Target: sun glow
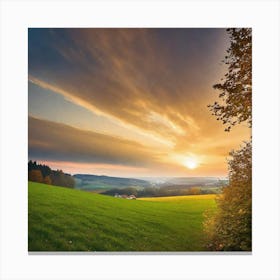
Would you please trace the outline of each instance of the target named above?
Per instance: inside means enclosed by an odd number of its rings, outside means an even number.
[[[198,162],[193,158],[188,157],[184,159],[183,164],[183,165],[189,169],[194,169],[198,167]]]

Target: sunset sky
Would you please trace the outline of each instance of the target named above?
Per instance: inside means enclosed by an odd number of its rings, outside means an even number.
[[[28,57],[29,155],[29,159],[44,163],[54,169],[58,168],[70,173],[86,173],[125,177],[178,176],[227,176],[227,157],[230,150],[238,148],[243,140],[247,140],[251,132],[244,123],[234,128],[230,133],[224,132],[224,127],[211,113],[206,106],[218,100],[218,92],[211,87],[219,81],[227,70],[222,62],[229,44],[229,39],[225,29],[39,29],[30,28],[29,33]]]

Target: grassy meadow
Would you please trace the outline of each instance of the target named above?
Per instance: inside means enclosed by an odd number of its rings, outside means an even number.
[[[29,182],[28,207],[28,251],[204,251],[205,236],[203,232],[203,213],[207,210],[216,210],[215,195],[186,196],[182,197],[147,198],[132,200],[117,198],[71,189]]]

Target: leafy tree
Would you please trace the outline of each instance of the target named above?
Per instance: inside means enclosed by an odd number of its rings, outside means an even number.
[[[188,194],[191,195],[197,195],[201,194],[201,192],[200,188],[196,187],[191,187],[189,190]]]
[[[208,237],[208,241],[207,248],[211,250],[225,250],[250,251],[252,247],[251,241],[252,199],[252,143],[250,138],[241,149],[230,153],[231,158],[228,163],[229,165],[229,186],[225,187],[221,196],[217,201],[217,210],[216,214],[207,213],[204,227]],[[231,127],[242,122],[247,122],[250,128],[252,125],[252,46],[251,29],[245,28],[232,28],[227,30],[230,35],[231,43],[224,61],[228,66],[228,70],[222,83],[213,86],[221,92],[219,96],[222,100],[222,105],[216,102],[212,105],[209,105],[213,114],[219,118],[216,118],[229,126],[224,130],[230,132]]]
[[[102,192],[102,194],[114,196],[116,193],[120,195],[125,195],[123,194],[129,195],[133,195],[138,196],[138,193],[136,188],[132,187],[128,187],[126,188],[120,188],[122,189],[118,188],[110,189],[106,191]]]
[[[252,30],[249,28],[231,28],[227,30],[230,36],[231,44],[227,52],[224,62],[228,67],[228,71],[225,75],[224,79],[222,79],[222,83],[215,84],[213,87],[220,91],[219,98],[221,98],[222,103],[214,102],[214,104],[208,106],[211,108],[212,114],[218,117],[217,120],[221,120],[225,124],[229,125],[224,131],[230,131],[231,127],[239,123],[246,121],[251,128],[252,122]]]
[[[35,182],[37,182],[42,183],[43,181],[43,177],[41,171],[39,170],[34,169],[34,170],[29,171],[28,174],[28,180]]]
[[[43,182],[46,184],[51,185],[52,183],[52,181],[49,175],[45,177],[44,178]]]
[[[39,164],[35,161],[30,160],[28,163],[28,168],[29,180],[49,184],[61,186],[72,188],[74,188],[75,184],[75,179],[71,175],[67,174],[66,174],[61,170],[53,171],[49,166],[45,165]]]
[[[232,159],[229,162],[229,187],[225,187],[222,195],[217,201],[218,207],[217,212],[213,218],[209,213],[204,226],[209,239],[207,248],[211,250],[251,251],[251,230],[252,226],[251,222],[252,208],[252,163],[251,142],[247,142],[240,150],[231,152]]]

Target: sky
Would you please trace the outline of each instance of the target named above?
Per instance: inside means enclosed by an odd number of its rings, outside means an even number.
[[[28,34],[28,158],[72,174],[79,173],[127,177],[208,176],[227,177],[227,159],[232,149],[238,149],[244,140],[248,140],[251,132],[245,123],[238,125],[229,133],[224,131],[224,126],[212,116],[207,105],[219,100],[217,91],[212,88],[214,84],[220,82],[227,69],[222,62],[229,44],[229,39],[225,29],[197,28],[149,28],[112,29],[92,28],[43,28],[30,28]]]

